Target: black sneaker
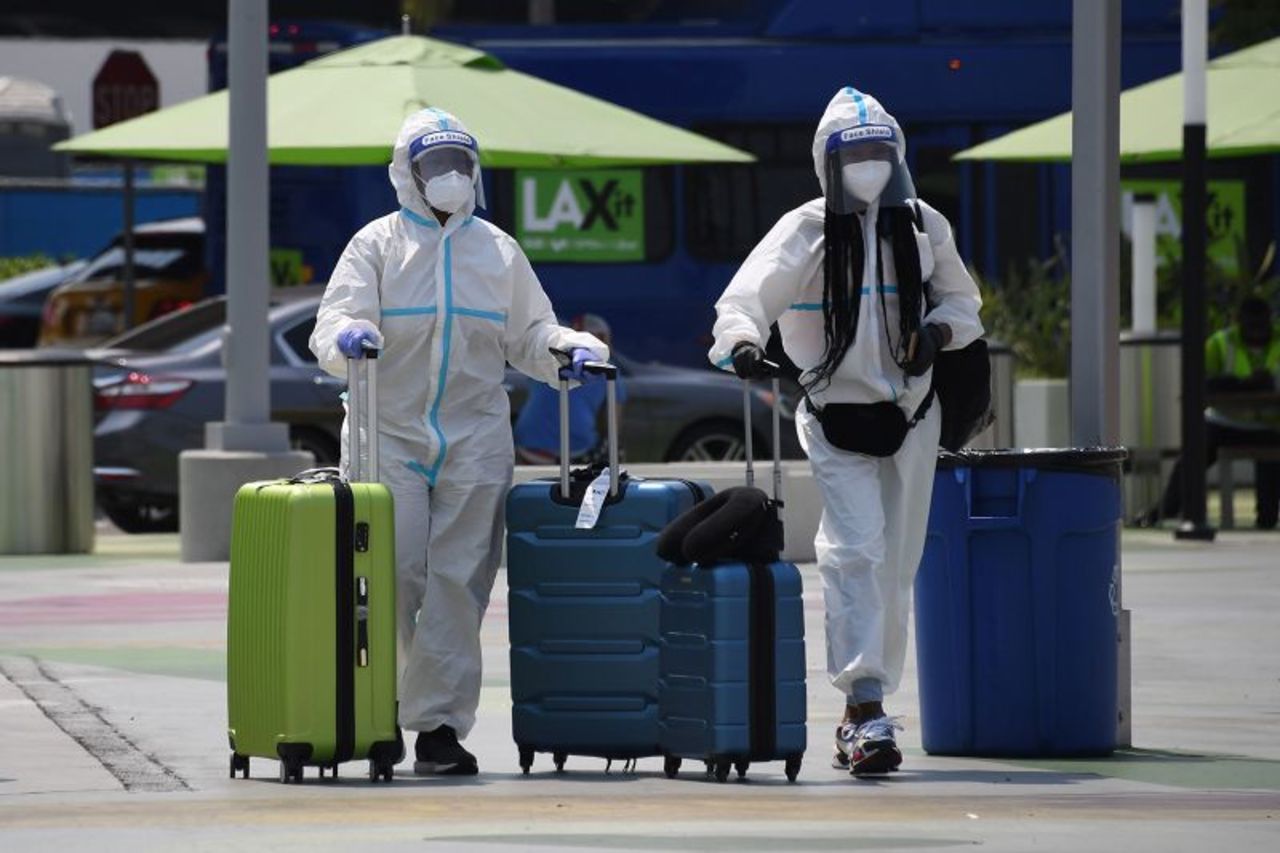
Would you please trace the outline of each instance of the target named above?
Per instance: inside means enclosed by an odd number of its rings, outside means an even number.
[[[423,732],[418,734],[415,746],[416,759],[413,772],[418,775],[439,775],[462,776],[477,775],[478,765],[476,758],[459,744],[456,733],[450,726],[443,725],[430,732]]]

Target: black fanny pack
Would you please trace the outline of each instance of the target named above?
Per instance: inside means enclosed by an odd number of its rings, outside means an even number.
[[[827,442],[840,450],[876,457],[890,457],[900,449],[909,431],[925,417],[933,401],[934,394],[931,390],[910,420],[896,404],[887,401],[870,404],[834,403],[817,409],[809,402],[809,407],[820,423]]]

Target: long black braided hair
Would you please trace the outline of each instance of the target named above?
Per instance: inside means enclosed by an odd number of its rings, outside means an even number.
[[[861,300],[866,252],[858,213],[840,214],[827,207],[824,220],[823,307],[824,354],[818,365],[808,371],[803,382],[806,392],[811,394],[826,387],[855,340]],[[899,298],[898,340],[890,336],[890,349],[895,363],[902,368],[907,360],[908,341],[919,329],[922,312],[923,286],[913,207],[894,206],[880,209],[877,225],[878,237],[889,240],[893,254]],[[878,296],[888,329],[880,246],[877,239],[873,248],[877,278],[881,284]]]

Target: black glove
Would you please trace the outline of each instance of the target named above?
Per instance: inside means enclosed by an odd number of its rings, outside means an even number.
[[[744,379],[757,379],[768,378],[771,374],[764,350],[754,343],[743,341],[735,345],[732,351],[732,364],[737,377]]]
[[[949,340],[950,336],[948,327],[934,324],[927,324],[922,327],[914,338],[915,342],[914,351],[909,353],[907,362],[902,366],[909,376],[917,377],[921,376],[931,368],[938,354]]]

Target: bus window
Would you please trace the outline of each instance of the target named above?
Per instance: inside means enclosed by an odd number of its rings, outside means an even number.
[[[686,168],[685,197],[687,220],[685,237],[690,254],[700,260],[712,262],[737,262],[744,258],[761,238],[784,213],[818,196],[820,192],[812,160],[812,127],[798,124],[755,124],[751,125],[720,125],[694,128],[698,132],[750,152],[758,158],[756,164],[696,166]]]

